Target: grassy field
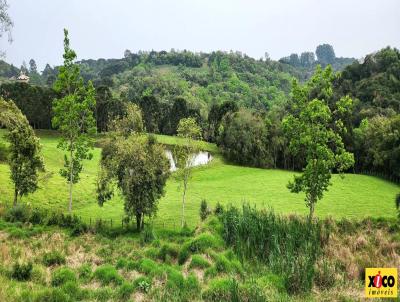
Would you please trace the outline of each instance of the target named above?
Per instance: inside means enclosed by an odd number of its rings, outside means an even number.
[[[245,202],[253,203],[259,208],[272,208],[277,212],[307,214],[307,209],[304,202],[304,196],[300,194],[292,194],[287,190],[286,185],[293,176],[293,172],[280,170],[269,170],[237,166],[224,163],[218,155],[209,165],[197,168],[190,183],[186,208],[186,218],[189,225],[193,227],[199,220],[199,209],[201,200],[205,198],[211,207],[218,203],[239,205]],[[343,179],[336,175],[332,178],[333,185],[316,207],[316,214],[321,217],[332,215],[336,218],[362,218],[367,216],[378,217],[395,217],[394,197],[400,190],[398,185],[370,176],[349,174]],[[46,132],[40,131],[40,135],[46,167],[46,172],[41,176],[40,189],[22,200],[33,205],[65,211],[67,209],[68,195],[68,188],[66,182],[58,173],[63,164],[63,157],[57,146],[57,136],[52,132]],[[85,162],[81,180],[74,188],[74,195],[73,212],[85,219],[113,219],[116,223],[120,223],[123,213],[123,206],[121,198],[117,196],[102,207],[98,206],[95,195],[95,183],[101,149],[96,148],[93,152],[94,156],[92,161]],[[156,225],[178,226],[181,203],[181,192],[179,183],[172,175],[168,181],[165,196],[160,200],[158,216],[155,221]],[[7,165],[3,163],[0,167],[0,203],[9,203],[12,199],[12,185],[9,179],[9,170]],[[160,142],[167,144],[180,143],[176,137],[158,136]],[[204,144],[205,148],[212,152],[217,152],[217,147],[212,144]],[[0,137],[5,133],[1,130]]]

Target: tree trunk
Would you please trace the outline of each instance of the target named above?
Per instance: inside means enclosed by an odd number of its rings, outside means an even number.
[[[141,231],[142,227],[142,217],[141,213],[136,213],[136,219],[137,227],[137,231]]]
[[[315,206],[315,200],[316,199],[312,198],[310,204],[310,210],[308,219],[310,224],[312,223],[313,217]]]
[[[14,193],[14,197],[13,206],[15,207],[17,205],[18,191],[16,187]]]
[[[182,202],[182,207],[181,222],[181,226],[183,229],[185,221],[184,216],[185,205],[185,201],[187,185],[186,181],[184,179],[184,186]]]
[[[71,149],[70,154],[70,174],[69,191],[69,212],[71,215],[72,209],[72,195],[73,177],[73,153]]]

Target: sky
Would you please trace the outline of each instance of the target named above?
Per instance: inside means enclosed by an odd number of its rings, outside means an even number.
[[[289,54],[315,50],[317,44],[328,43],[334,46],[336,56],[361,58],[367,54],[387,46],[400,48],[400,0],[281,0],[275,1],[261,0],[69,0],[8,0],[10,16],[15,24],[12,31],[13,41],[10,45],[4,36],[0,41],[0,49],[6,51],[6,61],[19,67],[24,62],[34,58],[40,70],[44,69],[45,64],[58,65],[62,63],[63,44],[63,28],[68,28],[70,33],[71,47],[78,53],[78,59],[121,58],[126,48],[134,52],[140,50],[167,50],[173,49],[209,52],[214,50],[241,51],[255,58],[263,57],[266,51],[272,59],[278,59]]]

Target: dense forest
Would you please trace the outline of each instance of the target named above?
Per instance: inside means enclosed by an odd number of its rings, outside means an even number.
[[[176,134],[177,126],[181,118],[193,117],[202,128],[202,138],[219,145],[229,160],[246,165],[261,167],[273,167],[298,170],[304,165],[302,153],[294,157],[289,150],[289,139],[284,132],[282,122],[288,115],[296,112],[296,98],[290,92],[296,84],[308,80],[303,92],[308,99],[321,98],[325,100],[333,113],[337,112],[336,101],[348,94],[352,99],[352,113],[344,119],[346,131],[343,135],[346,149],[354,154],[356,162],[353,171],[378,174],[397,181],[400,177],[400,54],[398,50],[389,47],[367,56],[361,62],[350,58],[336,58],[332,45],[324,44],[317,47],[316,56],[311,52],[305,52],[300,55],[294,54],[277,61],[266,58],[257,60],[239,52],[193,53],[189,51],[156,51],[133,53],[126,49],[122,59],[83,60],[79,62],[81,74],[85,81],[92,80],[96,90],[97,107],[95,113],[98,131],[107,131],[110,119],[123,115],[127,103],[135,103],[140,107],[147,132],[172,135]],[[24,63],[20,70],[2,61],[0,67],[0,74],[3,78],[0,93],[1,97],[13,99],[35,128],[51,128],[51,104],[57,94],[52,87],[58,73],[58,67],[46,66],[42,73],[38,72],[35,61],[30,59],[29,68]],[[16,75],[21,70],[31,77],[30,84],[3,79]]]

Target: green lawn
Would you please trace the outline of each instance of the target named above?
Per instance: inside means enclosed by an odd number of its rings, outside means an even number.
[[[304,202],[304,196],[300,194],[291,194],[285,186],[292,177],[293,172],[280,170],[269,170],[236,166],[225,163],[217,156],[210,165],[196,168],[189,187],[186,215],[188,224],[193,226],[199,219],[199,213],[200,202],[204,197],[212,207],[218,201],[225,204],[231,203],[237,205],[247,202],[255,204],[260,208],[273,208],[276,212],[307,214],[307,209]],[[394,197],[400,190],[398,185],[370,176],[349,174],[342,180],[337,174],[333,178],[333,185],[316,207],[316,215],[323,217],[329,215],[336,217],[361,218],[366,216],[381,217],[395,217]],[[63,155],[57,148],[57,137],[54,133],[41,131],[40,135],[46,167],[46,173],[42,175],[39,190],[23,199],[24,202],[55,209],[66,210],[68,199],[68,188],[66,182],[58,173],[63,164]],[[123,215],[123,207],[121,198],[117,196],[101,208],[97,205],[95,195],[95,183],[100,153],[100,149],[94,149],[94,160],[85,162],[81,180],[74,188],[74,212],[86,219],[92,218],[113,219],[116,223],[120,222]],[[169,226],[178,225],[180,220],[181,194],[179,184],[172,174],[166,186],[166,195],[160,200],[158,216],[156,220],[157,225],[164,223]],[[12,186],[9,179],[9,170],[7,164],[0,164],[0,202],[12,202]],[[178,138],[163,136],[157,136],[163,144],[173,144]],[[212,144],[205,144],[207,150],[215,151],[218,149]],[[5,132],[0,129],[0,137]]]

